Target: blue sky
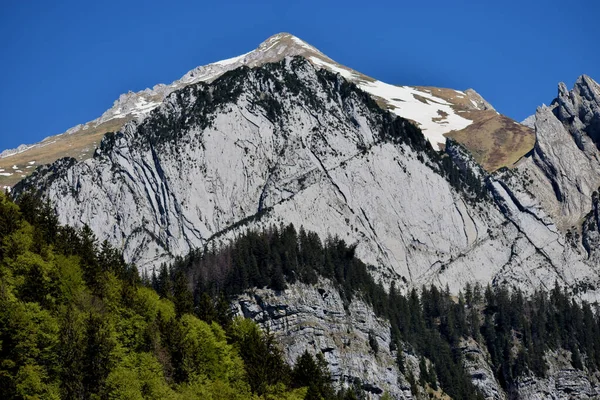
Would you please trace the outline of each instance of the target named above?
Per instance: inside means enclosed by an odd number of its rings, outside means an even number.
[[[550,102],[555,96],[557,83],[562,80],[570,87],[583,72],[600,81],[600,25],[597,19],[600,14],[600,4],[597,0],[547,1],[532,0],[476,1],[453,0],[387,1],[245,1],[114,1],[43,1],[1,0],[0,5],[0,74],[2,81],[0,92],[0,150],[34,142],[100,116],[122,92],[141,90],[159,83],[170,83],[194,67],[250,51],[272,34],[284,31],[292,33],[318,48],[336,61],[384,81],[395,84],[440,86],[458,89],[474,88],[503,113],[519,121],[534,112],[537,105]]]

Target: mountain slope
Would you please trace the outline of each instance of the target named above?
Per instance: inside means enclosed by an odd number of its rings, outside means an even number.
[[[89,158],[105,133],[117,131],[126,123],[134,120],[139,122],[163,102],[169,94],[188,85],[200,82],[211,82],[226,72],[243,66],[254,67],[281,60],[285,57],[302,56],[318,67],[340,74],[374,97],[382,107],[417,124],[435,148],[445,145],[445,135],[449,134],[472,151],[478,161],[488,170],[494,170],[502,166],[511,165],[533,147],[533,134],[521,126],[514,135],[508,129],[498,140],[497,127],[508,125],[504,122],[496,122],[497,118],[509,119],[492,112],[493,108],[484,99],[471,89],[464,91],[423,87],[394,86],[374,79],[335,62],[315,48],[290,34],[280,33],[269,38],[256,49],[244,55],[198,67],[190,71],[180,79],[168,85],[160,84],[140,92],[123,94],[101,117],[82,125],[78,125],[59,135],[49,137],[35,145],[23,145],[16,149],[3,151],[0,155],[0,187],[9,187],[31,173],[34,165],[50,163],[61,157],[73,157],[81,160]],[[509,154],[488,161],[489,154],[495,154],[499,147]],[[477,129],[469,129],[474,122],[478,123]]]
[[[298,207],[313,207],[319,210],[314,221],[305,220],[302,209],[290,214],[323,232],[348,231],[346,218],[360,231],[351,235],[358,240],[364,236],[374,239],[377,233],[367,220],[374,209],[361,202],[370,201],[366,192],[357,197],[353,192],[355,179],[368,182],[377,176],[370,193],[384,190],[386,177],[378,173],[409,177],[424,167],[414,151],[406,158],[390,143],[381,142],[381,113],[368,98],[329,75],[320,73],[308,63],[296,59],[268,67],[250,71],[246,69],[238,70],[208,86],[200,84],[173,94],[152,116],[140,125],[130,124],[121,133],[106,137],[95,158],[76,165],[53,178],[50,197],[64,200],[64,204],[57,207],[73,210],[67,222],[76,224],[85,219],[95,229],[113,220],[112,241],[127,240],[123,245],[139,252],[139,257],[125,250],[127,257],[143,265],[154,260],[155,250],[138,247],[143,243],[156,242],[144,236],[156,237],[160,248],[157,260],[172,254],[184,254],[191,249],[202,245],[214,235],[269,207],[278,207],[284,215],[290,199]],[[441,177],[426,167],[432,187],[445,186],[445,191],[438,194],[434,209],[430,208],[427,191],[420,194],[405,193],[398,184],[398,193],[382,194],[383,203],[407,197],[405,209],[397,212],[422,215],[435,224],[437,203],[453,205],[455,201],[451,190]],[[463,201],[448,215],[447,226],[459,220]],[[444,240],[467,242],[464,231],[459,228]],[[336,210],[330,227],[322,226],[329,210]],[[385,252],[384,246],[372,244],[374,254]],[[344,102],[339,97],[343,86],[349,96]],[[133,225],[121,230],[119,220]],[[427,232],[415,233],[425,243]],[[357,177],[349,176],[344,172],[350,168]],[[217,93],[225,93],[226,98],[217,98]],[[100,210],[105,204],[112,204],[109,209]],[[417,201],[407,200],[415,196],[422,197]],[[394,224],[389,229],[401,229]],[[268,71],[275,68],[276,76]]]
[[[427,137],[412,122],[386,110],[384,99],[360,89],[379,85],[314,55],[314,49],[293,45],[304,54],[250,67],[242,65],[213,79],[210,71],[193,75],[210,81],[189,83],[171,93],[143,119],[129,121],[119,132],[106,134],[92,158],[81,161],[66,158],[40,168],[13,189],[18,199],[30,188],[51,199],[61,222],[76,227],[88,225],[101,237],[124,252],[125,259],[148,273],[187,253],[213,255],[222,278],[232,260],[251,271],[252,257],[229,257],[218,252],[247,232],[288,223],[316,232],[317,238],[334,246],[333,235],[344,239],[349,247],[334,247],[346,257],[357,257],[369,265],[364,268],[391,293],[405,293],[429,284],[447,289],[445,309],[467,310],[452,298],[473,282],[496,288],[469,311],[477,315],[474,332],[453,336],[448,314],[438,307],[428,307],[430,329],[449,336],[453,353],[462,354],[472,382],[490,398],[597,397],[597,375],[588,369],[592,360],[568,351],[579,348],[572,339],[575,331],[588,339],[576,339],[588,349],[599,348],[588,340],[599,335],[577,328],[581,315],[572,310],[579,301],[600,301],[598,176],[600,155],[596,144],[600,90],[591,78],[581,77],[570,92],[560,85],[558,98],[548,107],[540,107],[526,129],[497,115],[482,99],[477,105],[479,119],[464,128],[476,135],[487,130],[516,143],[514,153],[528,148],[527,135],[535,131],[533,147],[511,168],[485,170],[475,158],[486,156],[489,164],[502,164],[483,149],[479,155],[464,145],[464,140],[478,141],[467,134],[460,140],[447,140],[443,152],[436,151]],[[269,290],[263,282],[233,301],[239,313],[270,327],[287,346],[290,361],[304,350],[327,355],[336,380],[363,378],[372,394],[378,395],[400,378],[402,384],[390,393],[399,398],[411,396],[408,384],[391,367],[394,326],[400,330],[410,326],[389,313],[389,321],[371,318],[372,310],[386,315],[381,302],[344,304],[343,292],[328,294],[336,288],[323,279],[308,287],[297,282],[282,291],[286,281],[276,280]],[[551,291],[550,301],[541,299],[539,313],[523,302],[523,292],[530,295],[539,289]],[[278,262],[266,260],[264,243],[258,241],[256,258],[262,274],[273,273]],[[456,92],[421,87],[417,91],[439,98],[459,98]],[[486,144],[500,159],[512,157],[495,138]],[[538,326],[553,332],[558,324],[567,326],[561,341],[551,333],[540,338]],[[406,356],[412,372],[417,360],[409,346]],[[413,330],[414,347],[430,350]],[[410,295],[416,308],[423,305],[415,291]],[[518,317],[525,315],[537,322],[528,324]],[[423,96],[422,105],[439,106]],[[327,257],[316,268],[328,269]],[[391,349],[377,353],[374,349],[380,345]],[[367,300],[372,293],[358,289]],[[247,55],[224,64],[242,62]],[[524,358],[530,371],[522,370]],[[310,298],[314,308],[304,307]]]
[[[531,181],[529,191],[535,194],[541,205],[553,218],[557,225],[564,231],[571,228],[579,230],[582,218],[592,209],[592,195],[600,185],[600,156],[597,133],[600,129],[600,85],[585,75],[577,80],[572,90],[568,91],[563,83],[559,84],[558,97],[548,106],[539,107],[535,115],[528,119],[536,132],[537,140],[531,156],[523,159],[517,169],[528,175]]]
[[[323,238],[334,234],[356,245],[357,256],[374,266],[373,275],[413,286],[435,283],[457,292],[469,281],[501,283],[529,290],[539,286],[551,287],[556,280],[571,288],[585,287],[586,296],[594,299],[600,278],[594,265],[586,263],[584,246],[570,240],[554,225],[553,217],[523,185],[525,176],[521,169],[487,175],[460,146],[452,143],[446,150],[464,172],[460,174],[448,156],[440,156],[411,124],[382,111],[370,97],[342,77],[317,68],[302,58],[287,58],[281,62],[251,69],[244,67],[231,71],[209,84],[199,83],[174,92],[141,123],[130,122],[119,133],[107,135],[92,159],[81,162],[67,159],[41,169],[14,189],[36,188],[52,199],[62,222],[76,226],[88,224],[102,237],[124,251],[126,259],[147,270],[196,248],[228,240],[246,229],[285,221],[318,233]],[[545,132],[538,130],[538,142],[543,144]]]

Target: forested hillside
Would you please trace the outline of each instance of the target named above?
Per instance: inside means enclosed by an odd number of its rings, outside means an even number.
[[[343,300],[348,304],[356,295],[371,305],[378,315],[390,320],[394,351],[399,349],[396,366],[413,384],[413,393],[418,393],[417,386],[440,387],[454,399],[477,399],[481,396],[464,367],[465,356],[460,350],[466,340],[474,340],[488,351],[491,365],[498,381],[506,392],[510,392],[520,378],[530,376],[545,377],[548,369],[546,356],[549,351],[567,351],[573,368],[583,370],[592,375],[600,371],[600,320],[590,304],[578,301],[557,284],[550,291],[538,290],[528,297],[517,289],[512,291],[505,287],[482,287],[468,284],[458,296],[452,296],[449,291],[432,286],[402,294],[393,282],[388,292],[368,272],[369,267],[354,256],[354,248],[338,238],[330,238],[323,243],[316,234],[288,225],[257,232],[250,231],[240,236],[231,244],[217,251],[213,248],[201,249],[176,262],[169,270],[165,265],[150,279],[158,291],[185,285],[193,292],[197,309],[214,313],[215,307],[207,304],[206,299],[222,296],[230,297],[254,287],[282,290],[297,281],[316,285],[320,276],[336,284]],[[432,364],[424,362],[418,377],[405,365],[404,354],[411,354],[429,360]]]
[[[150,276],[140,278],[134,265],[126,265],[118,251],[105,243],[98,244],[90,229],[75,230],[58,224],[50,206],[27,194],[20,197],[18,204],[0,194],[0,390],[2,399],[48,398],[81,399],[287,399],[350,399],[363,397],[360,387],[336,392],[331,384],[328,367],[323,357],[304,354],[293,367],[286,365],[273,335],[262,332],[253,321],[231,318],[229,300],[248,289],[267,287],[279,292],[297,281],[313,284],[323,277],[335,283],[347,305],[357,296],[371,304],[376,313],[390,321],[397,366],[411,384],[414,395],[426,387],[442,390],[456,400],[483,398],[464,367],[465,356],[460,349],[465,340],[474,340],[487,350],[498,381],[508,393],[520,377],[531,375],[543,377],[548,369],[545,353],[554,350],[566,350],[573,367],[594,374],[600,369],[600,321],[589,303],[577,302],[557,285],[550,292],[538,291],[530,298],[518,291],[467,286],[457,297],[433,287],[402,294],[393,284],[388,292],[368,274],[369,267],[354,257],[354,248],[334,237],[324,243],[314,234],[289,225],[260,232],[249,231],[225,247],[201,249]],[[413,369],[404,360],[408,354],[421,359],[419,370]],[[377,340],[369,343],[377,354]]]
[[[209,323],[192,314],[185,312],[167,296],[161,297],[153,290],[143,285],[134,266],[125,264],[120,254],[106,243],[98,244],[89,228],[79,231],[59,225],[50,207],[27,195],[21,197],[18,205],[0,193],[0,399],[267,399],[303,399],[306,393],[333,393],[325,366],[306,353],[293,369],[284,363],[279,349],[271,336],[263,333],[253,322],[240,319],[230,320],[226,311]],[[306,377],[322,377],[315,383]]]

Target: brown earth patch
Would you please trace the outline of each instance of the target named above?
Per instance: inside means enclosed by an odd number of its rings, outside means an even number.
[[[432,95],[440,98],[452,104],[456,111],[465,110],[471,110],[475,108],[471,100],[467,94],[457,92],[456,90],[445,88],[428,87],[420,86],[416,86],[415,89],[428,93]]]
[[[492,172],[503,167],[511,167],[532,149],[535,143],[535,134],[533,130],[491,110],[485,111],[473,111],[461,113],[464,117],[475,121],[463,130],[449,132],[446,136],[455,140],[467,148],[472,154],[475,159],[485,170]]]
[[[432,118],[432,121],[435,122],[441,122],[447,118],[449,114],[446,112],[442,110],[437,110],[437,114],[440,116]]]
[[[48,164],[53,162],[60,158],[67,157],[73,157],[79,160],[91,158],[102,138],[107,132],[111,132],[119,130],[127,121],[127,119],[114,119],[92,128],[84,129],[72,134],[65,134],[51,137],[34,147],[22,152],[8,157],[0,158],[0,169],[4,169],[4,172],[13,173],[11,176],[0,176],[0,189],[4,186],[13,186],[19,181],[33,172],[38,165]],[[16,173],[12,166],[16,166],[23,173]],[[28,168],[30,161],[36,161],[32,168]]]
[[[475,159],[485,170],[492,172],[503,167],[511,167],[532,149],[535,143],[535,134],[533,130],[515,122],[511,119],[492,110],[481,110],[472,102],[472,98],[469,93],[461,92],[452,89],[429,87],[414,87],[417,89],[431,94],[452,104],[452,108],[462,117],[474,121],[471,125],[460,131],[452,131],[444,135],[457,141],[469,150]],[[437,122],[437,118],[432,119]]]

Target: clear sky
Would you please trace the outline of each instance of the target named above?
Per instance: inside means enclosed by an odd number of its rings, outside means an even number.
[[[0,150],[34,142],[100,116],[120,94],[175,80],[194,67],[250,51],[269,36],[282,31],[292,33],[316,47],[335,60],[366,74],[392,84],[441,86],[459,89],[474,88],[501,112],[520,121],[534,112],[537,105],[550,102],[555,96],[558,81],[564,81],[570,87],[580,74],[587,74],[600,81],[600,0],[502,0],[424,0],[270,1],[100,0],[96,1],[66,0],[0,0],[0,120]]]

